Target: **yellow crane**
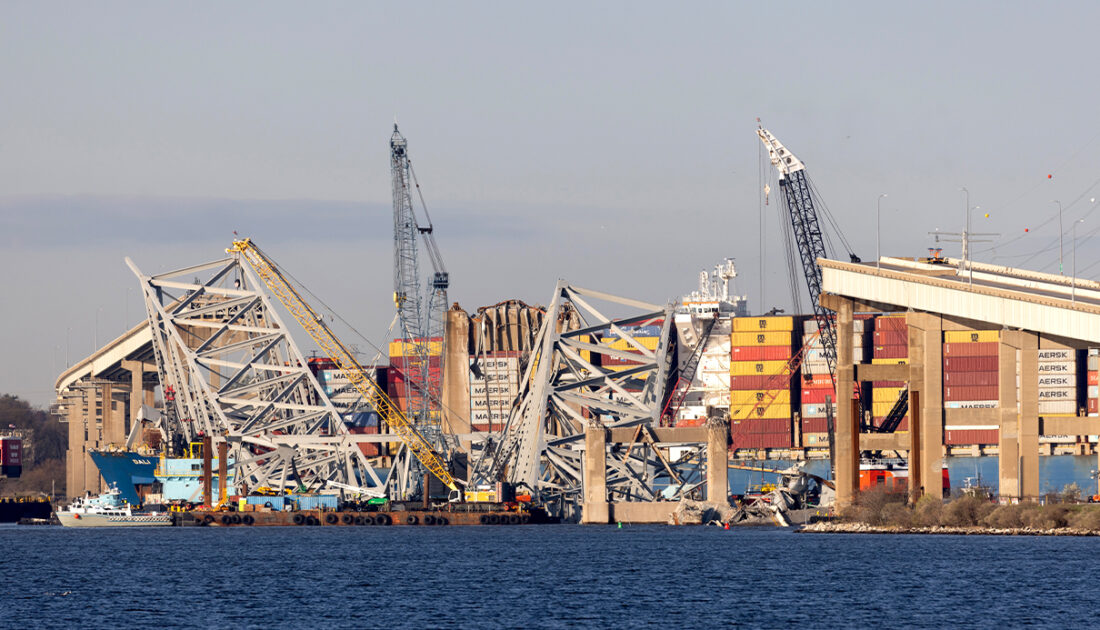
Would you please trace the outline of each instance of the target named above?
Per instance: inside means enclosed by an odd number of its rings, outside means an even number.
[[[321,318],[286,280],[271,260],[253,244],[250,238],[234,240],[227,253],[240,255],[253,268],[269,289],[342,372],[364,398],[399,437],[412,454],[435,476],[452,490],[458,489],[454,480],[430,445],[388,395],[365,372],[346,347],[332,332]]]

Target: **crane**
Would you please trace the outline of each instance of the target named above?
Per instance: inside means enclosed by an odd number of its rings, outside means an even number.
[[[423,425],[434,426],[438,423],[433,417],[432,402],[440,400],[441,384],[440,367],[431,365],[430,346],[432,340],[443,338],[449,276],[434,237],[434,228],[408,155],[407,142],[395,123],[390,142],[394,229],[394,301],[399,317],[404,347],[412,347],[401,353],[413,361],[403,369],[410,389],[411,411],[416,421]],[[426,308],[421,294],[418,256],[419,248],[418,237],[423,240],[433,271]],[[428,225],[422,226],[418,223],[412,200],[411,186],[415,186]]]
[[[344,343],[339,340],[320,316],[287,281],[272,260],[266,255],[249,238],[234,240],[227,253],[238,255],[249,263],[266,285],[292,316],[336,365],[348,380],[394,432],[398,434],[404,445],[424,467],[452,490],[457,490],[456,483],[430,444],[379,385],[369,377]]]
[[[806,175],[804,164],[785,147],[766,129],[758,126],[757,133],[768,152],[769,159],[780,175],[779,183],[784,193],[782,198],[789,214],[795,240],[819,330],[822,346],[834,385],[836,381],[837,337],[835,321],[820,302],[822,276],[816,260],[828,256],[815,202],[815,195]],[[903,390],[901,395],[878,430],[884,432],[891,432],[896,429],[907,410],[908,390]],[[848,252],[853,261],[858,262],[858,257]],[[857,386],[856,393],[858,399],[859,391]]]

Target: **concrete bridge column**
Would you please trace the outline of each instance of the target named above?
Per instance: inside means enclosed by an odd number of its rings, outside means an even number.
[[[707,497],[710,502],[728,503],[729,488],[728,475],[728,444],[730,435],[727,421],[717,418],[709,418],[707,424],[707,445],[706,460],[707,464],[706,473]]]
[[[584,484],[584,500],[581,523],[586,524],[607,524],[610,517],[606,483],[606,450],[608,437],[606,428],[598,426],[590,426],[585,429]]]
[[[906,317],[909,328],[909,355],[912,389],[914,376],[920,393],[918,399],[921,407],[918,414],[910,414],[910,424],[921,423],[918,429],[919,443],[912,441],[911,449],[919,449],[918,460],[921,468],[919,493],[939,498],[943,497],[942,478],[943,456],[943,429],[942,320],[940,316],[927,313],[910,312]]]
[[[837,408],[835,432],[835,461],[836,505],[839,510],[851,504],[859,488],[859,431],[860,411],[853,398],[854,385],[853,342],[853,305],[852,300],[841,298],[837,300],[837,340],[837,365],[836,380]]]
[[[101,386],[102,404],[102,422],[103,434],[102,438],[105,445],[113,445],[119,447],[124,447],[126,439],[125,414],[123,408],[118,408],[114,399],[115,387],[111,384],[105,384]]]
[[[998,366],[999,372],[998,402],[999,422],[999,452],[998,475],[999,496],[1003,499],[1021,499],[1019,459],[1019,415],[1017,395],[1017,375],[1018,349],[1022,342],[1022,332],[1005,330],[1001,335]]]
[[[84,488],[84,457],[85,427],[87,408],[86,397],[83,391],[78,390],[69,394],[65,399],[68,427],[68,449],[66,457],[66,493],[70,498],[83,494]]]
[[[1023,333],[1023,338],[1021,343],[1019,372],[1020,384],[1019,406],[1020,410],[1018,439],[1020,468],[1020,483],[1022,497],[1033,500],[1038,499],[1040,492],[1038,473],[1039,442],[1038,401],[1038,336],[1033,333]]]

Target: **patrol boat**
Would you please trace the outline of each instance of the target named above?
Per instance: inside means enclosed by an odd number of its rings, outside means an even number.
[[[112,486],[105,492],[95,497],[88,496],[75,499],[69,506],[55,512],[62,526],[73,527],[147,527],[172,525],[172,515],[167,512],[146,512],[134,511],[131,505],[123,500],[117,486]]]

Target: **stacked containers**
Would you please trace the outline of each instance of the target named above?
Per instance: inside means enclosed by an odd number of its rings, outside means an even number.
[[[420,366],[421,360],[416,351],[417,343],[424,343],[420,340],[404,339],[397,339],[390,343],[390,368],[387,375],[387,390],[389,395],[400,410],[408,415],[411,408],[411,400],[421,395],[415,384],[415,379],[409,376]],[[435,338],[427,341],[429,362],[428,369],[429,379],[440,379],[443,338]],[[438,421],[441,415],[437,401],[433,401],[430,410],[433,420]]]
[[[818,321],[810,319],[803,323],[803,355],[800,384],[802,447],[822,447],[828,445],[827,409],[826,396],[832,401],[832,410],[835,418],[837,398],[820,337]],[[862,362],[865,356],[865,337],[871,326],[869,316],[858,316],[853,322],[853,361]]]
[[[1100,415],[1100,411],[1098,403],[1098,398],[1100,398],[1100,355],[1100,350],[1093,348],[1088,349],[1087,364],[1087,412],[1089,416],[1095,416]]]
[[[999,395],[999,332],[995,330],[979,331],[945,331],[942,349],[943,363],[943,393],[944,407],[948,409],[983,408],[997,408]],[[949,445],[997,444],[999,431],[996,427],[957,429],[947,426],[944,435],[944,444]]]
[[[1077,381],[1076,350],[1069,348],[1039,348],[1038,353],[1038,415],[1043,416],[1076,416],[1078,412],[1077,397],[1078,382]]]
[[[889,314],[878,316],[875,321],[873,337],[874,341],[872,360],[872,364],[908,364],[908,328],[905,314]],[[906,387],[906,381],[873,381],[872,386],[872,421],[874,426],[880,426],[893,407],[901,393]],[[907,432],[909,416],[905,414],[897,430]]]
[[[651,352],[657,350],[660,340],[660,325],[642,326],[624,329],[635,341]],[[613,372],[623,371],[646,362],[644,356],[637,360],[614,357],[607,354],[599,354],[598,359],[601,366]],[[627,340],[617,336],[600,337],[601,344],[609,345],[613,349],[629,352],[633,354],[642,354],[639,350]],[[639,376],[636,386],[632,387],[628,385],[624,388],[632,394],[640,392],[642,383],[649,373],[643,372]],[[624,398],[617,393],[612,395],[613,400]],[[607,417],[605,421],[612,422],[615,418]]]
[[[794,319],[790,317],[747,317],[732,319],[730,374],[730,409],[732,449],[790,448],[792,444],[791,420],[792,416],[792,378],[788,365],[792,356]]]
[[[470,386],[470,421],[473,431],[500,431],[508,419],[513,402],[519,391],[519,352],[508,352],[503,351],[469,356],[471,369],[469,374]]]

